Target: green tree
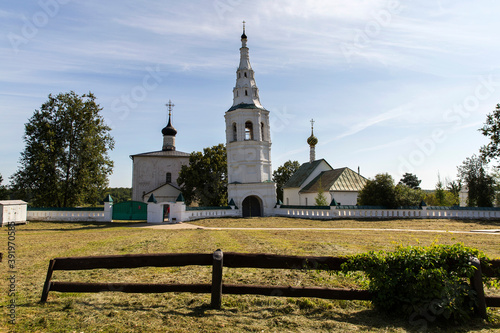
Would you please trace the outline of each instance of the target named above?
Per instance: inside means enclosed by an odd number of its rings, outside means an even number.
[[[273,180],[276,184],[277,199],[283,201],[283,187],[285,184],[291,177],[300,167],[300,163],[297,161],[293,161],[289,160],[273,172]]]
[[[0,175],[0,200],[3,200],[7,199],[7,190],[5,186],[3,184],[2,186],[3,178],[1,174]]]
[[[204,148],[202,152],[192,152],[189,159],[189,165],[182,166],[177,181],[181,189],[187,205],[197,203],[202,206],[222,206],[227,205],[228,201],[227,194],[227,158],[226,149],[223,143],[209,148]]]
[[[397,207],[414,206],[420,206],[421,202],[425,197],[425,193],[421,190],[412,188],[408,186],[401,184],[395,185],[395,198]]]
[[[113,164],[108,155],[108,151],[113,149],[114,141],[110,134],[110,128],[105,124],[101,113],[102,109],[96,102],[95,96],[90,92],[81,96],[72,91],[54,96],[50,94],[47,101],[34,114],[25,125],[24,140],[26,144],[25,150],[21,154],[19,170],[13,175],[12,180],[14,190],[25,195],[32,195],[32,204],[36,206],[59,207],[67,207],[98,203],[108,183],[108,175],[112,173]]]
[[[325,195],[324,194],[324,189],[322,185],[321,178],[320,178],[318,186],[318,193],[315,199],[315,202],[316,206],[328,206],[329,204]]]
[[[480,150],[482,158],[487,162],[500,156],[500,151],[499,147],[500,143],[500,104],[497,104],[495,110],[491,113],[487,115],[487,118],[485,123],[481,129],[479,129],[483,135],[489,137],[490,141],[488,144],[483,146]]]
[[[447,181],[447,183],[446,187],[449,194],[451,206],[460,204],[460,193],[462,186],[460,180],[456,180],[452,181]]]
[[[385,173],[383,174],[377,174],[374,179],[369,179],[366,184],[364,188],[359,192],[358,197],[358,204],[362,205],[385,206],[383,207],[393,208],[397,205],[396,201],[396,197],[394,181],[392,177],[389,174]]]
[[[445,204],[445,198],[446,198],[444,186],[440,178],[439,172],[438,174],[438,181],[436,184],[435,191],[434,193],[437,203],[438,206],[444,206]]]
[[[130,188],[126,188],[120,187],[118,188],[108,188],[105,192],[103,198],[107,196],[109,193],[113,199],[113,203],[118,203],[126,201],[130,201],[132,196],[132,189]]]
[[[488,175],[486,168],[486,164],[485,160],[475,155],[466,159],[458,169],[458,176],[462,182],[462,183],[466,185],[468,189],[468,207],[490,207],[493,205],[494,195],[494,181],[492,176]]]
[[[419,185],[420,185],[421,182],[416,175],[409,173],[405,173],[399,182],[398,185],[405,185],[413,189],[420,189]]]

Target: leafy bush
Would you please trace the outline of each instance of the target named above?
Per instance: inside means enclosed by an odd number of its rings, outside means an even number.
[[[374,293],[373,301],[376,307],[385,312],[398,315],[402,315],[412,320],[419,317],[432,316],[433,320],[438,320],[457,323],[465,321],[473,315],[476,296],[469,283],[470,278],[474,275],[475,269],[469,262],[470,257],[475,256],[484,262],[488,260],[481,251],[458,244],[452,245],[433,245],[428,247],[398,246],[394,252],[370,252],[352,256],[343,266],[343,271],[359,270],[364,271],[369,280],[369,290]]]

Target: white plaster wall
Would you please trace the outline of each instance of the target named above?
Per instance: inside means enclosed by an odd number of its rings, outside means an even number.
[[[132,187],[133,191],[132,196],[132,200],[137,201],[143,201],[143,194],[151,191],[166,183],[166,173],[170,172],[172,176],[172,183],[177,184],[177,179],[182,165],[189,165],[189,157],[163,157],[141,156],[135,156],[133,163],[133,180]]]
[[[300,201],[299,192],[300,188],[296,187],[298,188],[288,188],[284,189],[283,194],[283,199],[284,197],[283,204],[286,205],[300,205]]]
[[[357,204],[358,192],[356,191],[331,191],[330,193],[330,197],[335,199],[336,201],[342,205],[355,205]],[[332,200],[330,199],[329,204]]]

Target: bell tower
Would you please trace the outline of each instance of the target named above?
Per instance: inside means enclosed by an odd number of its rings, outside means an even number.
[[[271,143],[269,121],[269,112],[260,104],[259,92],[254,77],[254,72],[250,65],[245,28],[245,23],[243,20],[243,34],[241,35],[240,62],[236,72],[236,84],[233,90],[233,105],[225,114],[228,175],[228,199],[233,201],[242,211],[242,216],[262,216],[271,215],[276,202],[276,189],[275,184],[272,180],[271,153]]]

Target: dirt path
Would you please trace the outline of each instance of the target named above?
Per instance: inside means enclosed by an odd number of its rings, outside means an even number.
[[[227,227],[205,227],[190,223],[162,224],[154,224],[141,223],[130,226],[133,227],[155,229],[194,229],[217,230],[255,230],[266,231],[264,230],[277,231],[284,230],[289,231],[298,230],[302,231],[306,230],[319,231],[376,231],[399,232],[413,232],[436,233],[474,234],[495,234],[500,235],[500,229],[475,230],[467,231],[440,230],[418,229],[413,229],[371,228],[271,228],[249,228]]]

